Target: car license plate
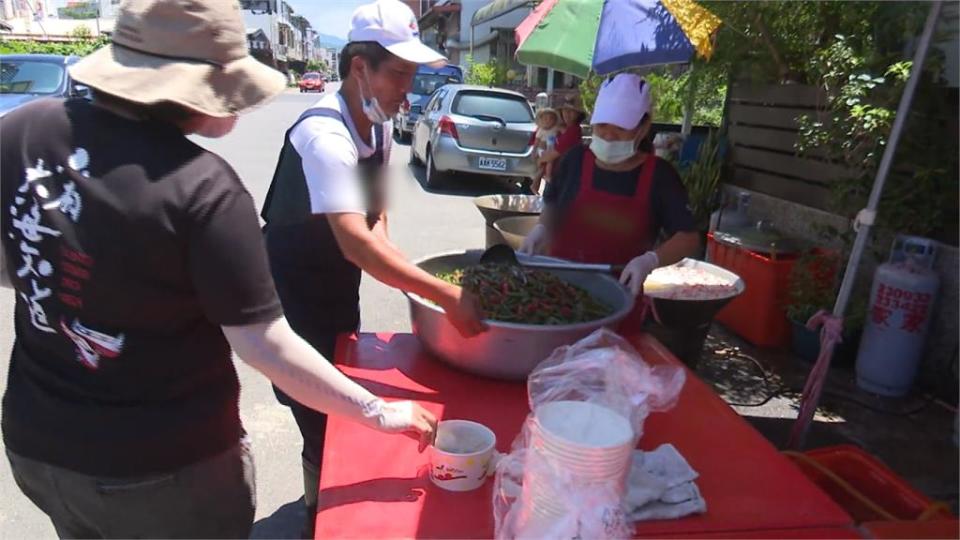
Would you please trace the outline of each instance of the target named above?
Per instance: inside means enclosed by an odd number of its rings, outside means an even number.
[[[479,160],[478,167],[482,169],[501,171],[505,171],[507,168],[507,163],[505,159],[484,157],[480,157]]]

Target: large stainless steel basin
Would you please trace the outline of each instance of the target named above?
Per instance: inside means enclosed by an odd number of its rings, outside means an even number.
[[[407,294],[410,304],[413,330],[428,351],[440,359],[462,370],[493,378],[512,380],[522,380],[558,347],[574,343],[602,327],[614,327],[633,310],[634,300],[628,291],[610,276],[593,273],[554,271],[558,277],[587,291],[598,300],[613,309],[613,314],[603,319],[584,323],[551,326],[519,324],[489,321],[489,331],[470,339],[463,338],[449,322],[439,307],[414,294]],[[447,253],[431,256],[416,262],[418,266],[433,274],[474,265],[479,262],[482,251],[474,250]]]
[[[538,215],[542,213],[543,205],[542,197],[534,195],[499,194],[475,197],[474,204],[483,215],[488,225],[492,226],[497,220],[507,217],[523,215]]]

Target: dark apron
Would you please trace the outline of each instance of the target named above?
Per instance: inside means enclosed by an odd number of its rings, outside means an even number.
[[[306,118],[324,116],[345,122],[340,112],[330,109],[312,109],[305,112],[286,133],[275,173],[261,214],[266,223],[264,228],[266,244],[273,279],[287,319],[294,331],[306,340],[330,361],[334,360],[337,335],[358,331],[360,322],[359,293],[362,270],[343,256],[326,215],[312,215],[301,158],[290,141],[290,133]],[[372,229],[380,217],[384,202],[384,185],[382,172],[384,163],[384,136],[382,125],[375,127],[376,151],[372,156],[359,161],[358,170],[366,198],[368,226]],[[290,406],[292,400],[277,390],[280,402]]]

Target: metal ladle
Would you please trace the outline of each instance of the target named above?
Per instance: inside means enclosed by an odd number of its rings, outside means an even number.
[[[502,264],[547,270],[589,272],[612,274],[618,276],[622,273],[625,265],[592,264],[569,262],[526,260],[521,261],[511,247],[501,244],[489,247],[482,255],[480,259],[480,264]]]

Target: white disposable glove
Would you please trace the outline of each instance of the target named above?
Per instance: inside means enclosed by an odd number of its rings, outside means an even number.
[[[241,326],[222,326],[223,332],[232,347],[239,357],[264,374],[286,393],[299,402],[315,410],[344,417],[383,432],[409,434],[419,440],[421,451],[434,441],[437,420],[430,412],[413,402],[386,402],[352,380],[337,369],[291,329],[286,319],[282,317],[274,321]]]
[[[542,224],[538,223],[524,239],[520,249],[520,253],[528,255],[539,255],[545,253],[548,237],[548,233],[546,227]]]
[[[636,298],[642,292],[644,283],[649,274],[659,266],[659,259],[655,252],[651,251],[631,260],[626,266],[620,277],[620,282],[626,286]]]
[[[433,443],[437,426],[437,420],[431,413],[416,403],[410,401],[388,402],[378,399],[364,411],[364,416],[375,423],[374,427],[382,432],[399,434],[404,433],[416,435],[420,442],[420,451],[424,450],[427,446]]]

